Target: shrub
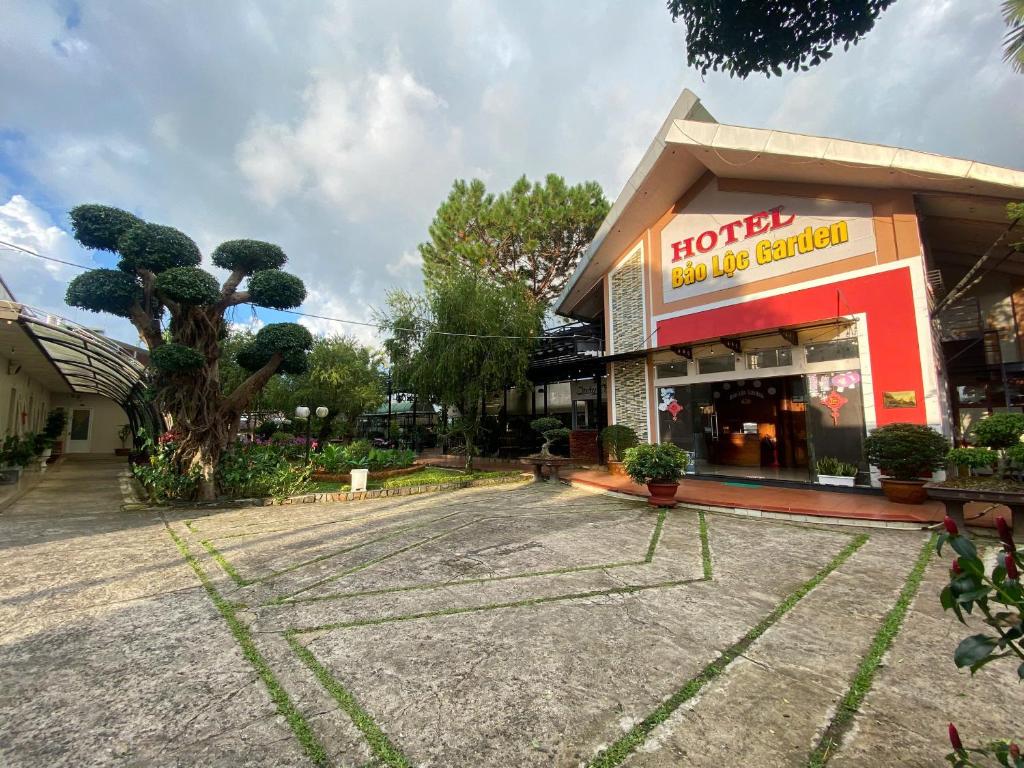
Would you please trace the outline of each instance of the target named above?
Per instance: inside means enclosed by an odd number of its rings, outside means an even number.
[[[854,477],[858,474],[858,469],[856,465],[844,462],[834,457],[825,456],[817,460],[816,465],[816,470],[818,475],[823,475],[849,477]]]
[[[642,484],[649,481],[662,482],[676,482],[681,478],[689,462],[688,454],[672,443],[653,444],[642,444],[626,450],[624,456],[624,464],[627,474],[636,482]]]
[[[165,433],[156,445],[148,436],[145,440],[146,449],[151,453],[148,463],[140,463],[132,465],[132,472],[144,487],[152,502],[160,503],[172,500],[188,500],[194,498],[199,485],[200,475],[198,468],[186,473],[180,473],[172,458],[174,451],[174,433]]]
[[[62,408],[58,408],[49,412],[49,413],[42,433],[54,441],[62,435],[67,422],[67,416],[66,411]]]
[[[220,463],[218,471],[218,482],[223,493],[232,498],[250,498],[271,497],[278,499],[303,493],[308,487],[310,468],[303,466],[295,466],[288,459],[286,453],[277,446],[239,445],[226,452]]]
[[[973,430],[975,441],[980,445],[996,450],[1007,449],[1021,442],[1021,438],[1024,433],[1024,414],[1018,413],[995,413],[984,418],[975,425]]]
[[[870,463],[878,467],[884,474],[897,480],[913,480],[942,467],[950,446],[943,436],[930,427],[906,423],[895,423],[875,429],[866,439],[864,445],[865,456]]]
[[[279,432],[279,423],[272,420],[266,420],[257,427],[255,431],[259,437],[265,440],[271,439],[274,434]]]
[[[638,445],[639,440],[636,432],[630,427],[619,424],[607,426],[601,433],[602,441],[610,461],[622,461],[626,450]]]
[[[977,447],[961,447],[951,449],[946,457],[947,462],[958,467],[965,467],[971,469],[980,469],[993,466],[997,460],[997,456],[995,452],[987,448]]]
[[[9,435],[4,440],[0,449],[0,463],[6,466],[19,466],[23,467],[30,462],[37,453],[34,435],[27,435],[23,438],[13,435]]]

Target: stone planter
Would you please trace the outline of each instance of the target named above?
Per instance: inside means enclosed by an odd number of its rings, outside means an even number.
[[[853,487],[855,484],[855,477],[849,476],[840,476],[819,474],[817,480],[820,485],[832,486]]]
[[[675,481],[667,481],[651,480],[646,483],[651,496],[648,499],[648,504],[661,508],[674,508],[677,504],[675,494],[680,484]]]
[[[897,503],[917,505],[923,504],[928,497],[928,492],[924,489],[926,480],[898,480],[890,478],[882,478],[880,482],[883,492],[888,500]]]
[[[1024,492],[1000,491],[972,488],[949,487],[939,483],[925,483],[924,488],[928,497],[943,502],[947,513],[962,529],[965,524],[963,508],[966,503],[975,502],[991,505],[1002,505],[1008,507],[1012,514],[1013,535],[1019,539],[1024,538]]]

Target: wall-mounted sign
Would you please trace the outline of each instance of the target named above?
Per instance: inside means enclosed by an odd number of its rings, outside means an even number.
[[[582,380],[580,381],[572,381],[571,386],[572,400],[576,401],[589,400],[597,400],[597,384],[592,380]]]
[[[913,408],[917,406],[916,391],[885,391],[883,394],[883,407],[888,409],[909,408]]]
[[[713,182],[699,193],[681,214],[675,216],[662,231],[662,267],[665,302],[745,284],[874,251],[875,241],[871,206],[863,203],[720,191]]]

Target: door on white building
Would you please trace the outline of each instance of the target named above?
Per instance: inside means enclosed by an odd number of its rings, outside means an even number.
[[[93,410],[89,408],[73,408],[71,411],[68,441],[65,449],[67,453],[86,453],[90,451],[93,416]]]

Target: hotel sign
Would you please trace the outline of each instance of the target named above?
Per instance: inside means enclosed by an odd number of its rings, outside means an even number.
[[[862,203],[719,191],[712,183],[662,230],[662,274],[665,301],[669,302],[783,275],[875,251],[872,206]]]

